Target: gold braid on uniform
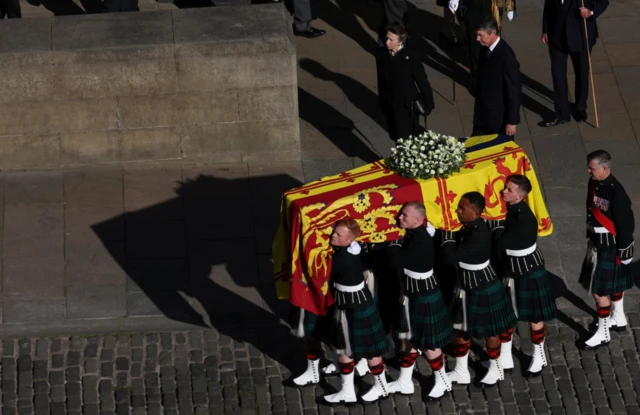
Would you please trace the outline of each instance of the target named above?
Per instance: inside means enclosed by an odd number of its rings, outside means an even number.
[[[492,4],[491,8],[492,10],[492,14],[496,20],[498,24],[498,28],[500,31],[501,27],[502,16],[505,11],[515,11],[515,0],[492,0]]]

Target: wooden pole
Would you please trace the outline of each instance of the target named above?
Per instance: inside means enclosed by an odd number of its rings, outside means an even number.
[[[594,82],[592,70],[592,66],[590,54],[589,42],[586,18],[583,18],[585,32],[587,53],[588,55],[589,71],[589,75],[594,108],[595,118],[595,127],[598,128],[599,124],[596,99],[595,92]],[[582,8],[585,8],[584,4],[584,0],[582,0]]]

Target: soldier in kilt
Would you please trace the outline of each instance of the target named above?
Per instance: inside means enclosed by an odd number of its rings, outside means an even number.
[[[500,335],[507,333],[516,325],[517,321],[510,301],[490,262],[491,254],[491,232],[481,215],[485,207],[485,198],[479,192],[468,192],[461,197],[456,211],[459,220],[463,225],[462,229],[455,233],[448,231],[442,232],[441,252],[445,263],[458,265],[458,283],[453,308],[454,327],[457,331],[454,346],[454,354],[456,358],[456,365],[454,371],[448,373],[451,383],[470,384],[470,374],[468,370],[468,355],[471,344],[471,337],[486,337],[486,351],[490,357],[488,373],[478,382],[482,387],[495,385],[504,379],[504,372],[499,360],[501,349]]]
[[[503,282],[512,301],[518,320],[529,323],[534,352],[527,372],[531,375],[539,375],[547,362],[544,348],[545,322],[555,318],[557,310],[550,280],[545,268],[543,257],[536,244],[538,232],[538,221],[530,208],[524,200],[532,189],[529,179],[522,175],[510,175],[501,194],[507,205],[507,214],[504,221],[489,221],[489,226],[492,230],[494,249],[501,264],[500,270],[503,277]],[[512,329],[501,335],[501,347],[500,362],[505,370],[514,368],[512,356]]]
[[[293,378],[289,381],[290,386],[301,387],[320,383],[320,378],[319,365],[322,354],[322,348],[321,343],[323,339],[327,334],[330,327],[331,316],[321,316],[296,306],[292,311],[290,322],[292,328],[291,333],[296,337],[304,339],[305,345],[305,352],[307,363],[307,369],[300,376]]]
[[[430,399],[438,399],[451,390],[451,384],[446,373],[442,348],[452,341],[454,333],[452,324],[436,278],[433,272],[435,257],[435,248],[432,236],[436,230],[428,223],[424,226],[426,214],[425,206],[419,202],[411,202],[404,205],[398,217],[399,227],[406,230],[406,236],[402,244],[396,243],[391,244],[388,251],[391,266],[402,273],[402,294],[400,301],[398,336],[401,340],[400,361],[401,365],[399,378],[389,384],[389,393],[414,394],[414,387],[412,376],[419,350],[423,351],[434,374],[435,383],[428,395]]]
[[[633,235],[635,222],[630,200],[622,185],[611,173],[612,160],[610,154],[603,150],[597,150],[587,155],[588,167],[590,178],[588,185],[587,208],[587,229],[588,247],[579,282],[593,295],[596,302],[598,321],[597,329],[589,339],[578,342],[578,346],[584,349],[594,349],[610,341],[610,330],[625,330],[627,322],[623,307],[623,292],[633,286],[633,282],[630,265],[634,251],[634,240]]]
[[[357,221],[349,219],[337,221],[331,239],[333,249],[331,275],[331,292],[335,301],[334,308],[335,312],[333,326],[332,345],[338,350],[338,368],[341,378],[341,389],[336,393],[323,396],[322,402],[328,404],[348,404],[357,402],[354,386],[354,371],[357,359],[364,358],[368,360],[369,369],[374,379],[374,386],[360,398],[365,402],[373,402],[389,394],[386,380],[382,355],[388,351],[388,342],[379,313],[371,292],[365,283],[362,263],[360,258],[361,246],[354,240],[361,234]]]

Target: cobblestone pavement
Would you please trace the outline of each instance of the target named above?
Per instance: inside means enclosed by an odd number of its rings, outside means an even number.
[[[339,377],[332,377],[318,386],[298,390],[283,386],[283,381],[304,368],[301,343],[281,343],[285,326],[253,331],[251,336],[220,335],[216,330],[183,332],[4,340],[0,348],[2,357],[2,414],[220,414],[451,414],[577,414],[640,413],[637,392],[640,388],[640,313],[629,313],[631,330],[614,334],[610,345],[593,352],[580,351],[574,346],[575,328],[554,321],[548,328],[547,344],[550,364],[539,378],[526,379],[520,371],[528,365],[528,355],[532,348],[528,341],[523,341],[522,352],[514,351],[516,367],[497,388],[483,390],[473,386],[455,386],[453,392],[438,402],[424,402],[432,382],[425,358],[419,358],[418,369],[414,374],[415,394],[411,396],[396,396],[371,405],[325,407],[316,405],[316,398],[339,387]],[[372,382],[370,375],[355,383],[358,390],[366,390]],[[388,358],[389,375],[395,379],[398,371],[395,359]],[[478,355],[472,353],[472,371],[479,369]],[[517,335],[513,341],[519,351],[520,339]],[[233,337],[242,337],[246,342],[233,341]],[[480,343],[472,350],[481,354]],[[521,326],[520,332],[527,334],[526,326]],[[574,322],[584,326],[588,320]]]

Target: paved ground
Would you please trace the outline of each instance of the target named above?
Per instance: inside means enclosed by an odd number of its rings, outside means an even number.
[[[516,358],[518,367],[497,390],[456,387],[453,395],[438,403],[422,403],[431,381],[426,363],[422,358],[415,379],[420,391],[410,398],[399,397],[374,405],[331,409],[315,406],[315,397],[337,386],[337,377],[318,387],[299,391],[283,387],[281,381],[302,370],[301,344],[291,338],[282,322],[288,309],[274,298],[270,265],[270,243],[278,218],[279,196],[284,190],[325,175],[340,172],[387,154],[390,145],[377,104],[374,62],[371,53],[381,15],[379,2],[335,0],[314,3],[318,27],[327,29],[327,35],[315,40],[298,39],[300,116],[304,159],[302,163],[231,165],[140,165],[38,172],[3,172],[1,183],[2,280],[0,302],[1,336],[2,414],[27,413],[303,413],[522,413],[638,413],[640,318],[639,289],[630,290],[626,298],[632,330],[615,335],[610,347],[594,352],[577,352],[573,339],[583,335],[593,313],[591,302],[575,282],[584,250],[585,152],[598,148],[608,149],[615,159],[614,173],[626,186],[636,205],[640,200],[640,109],[639,105],[640,38],[634,29],[640,15],[638,0],[617,0],[599,20],[600,40],[592,55],[601,128],[573,122],[549,131],[536,124],[552,112],[550,71],[546,49],[539,41],[542,0],[521,2],[517,20],[505,24],[505,39],[512,45],[521,63],[525,97],[517,139],[534,161],[555,226],[555,233],[540,242],[551,273],[561,313],[549,330],[548,342],[551,365],[539,379],[525,380],[520,373],[532,348],[526,340]],[[442,11],[430,0],[423,0],[411,7],[412,46],[422,53],[435,93],[437,108],[427,122],[430,129],[461,136],[470,133],[473,101],[464,88],[467,78],[464,66],[453,63],[437,43]],[[391,376],[397,376],[397,363],[390,358]],[[43,2],[39,12],[52,8],[52,2]],[[121,334],[86,337],[95,332]],[[455,103],[451,76],[457,81]],[[356,385],[362,390],[372,379]],[[88,2],[66,2],[85,7]],[[590,124],[595,118],[590,102]]]

